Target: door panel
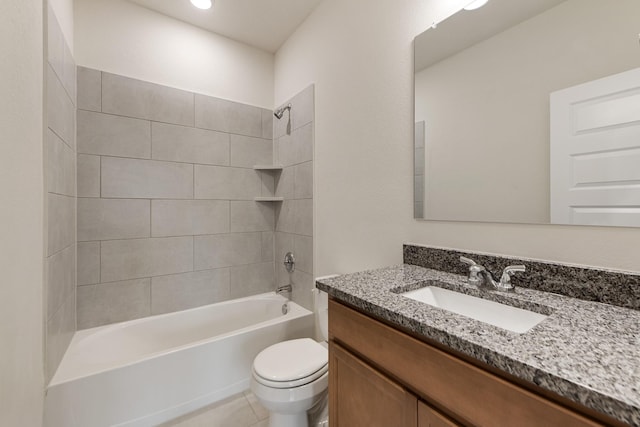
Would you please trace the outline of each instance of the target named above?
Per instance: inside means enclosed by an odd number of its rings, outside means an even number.
[[[607,225],[622,226],[640,226],[640,68],[562,90],[551,94],[551,137],[550,156],[551,178],[551,222],[555,224]]]

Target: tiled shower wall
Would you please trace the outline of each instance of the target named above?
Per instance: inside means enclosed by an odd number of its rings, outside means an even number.
[[[44,140],[46,201],[45,199],[46,258],[45,285],[46,305],[44,309],[46,322],[46,371],[47,381],[51,379],[61,360],[76,329],[76,130],[76,66],[71,52],[52,9],[48,6],[47,27],[46,97],[46,113],[47,121],[46,134]]]
[[[274,290],[274,238],[276,207],[273,203],[254,202],[255,196],[273,196],[275,175],[254,170],[253,165],[273,163],[273,111],[167,87],[95,70],[78,67],[78,225],[78,271],[77,312],[79,329],[173,311]]]
[[[274,148],[275,162],[283,166],[282,172],[276,175],[276,195],[284,198],[276,213],[275,255],[276,278],[278,286],[292,282],[293,290],[292,299],[306,308],[313,309],[312,291],[314,287],[313,272],[313,184],[314,120],[314,87],[312,84],[283,105],[292,104],[291,113],[285,112],[281,120],[274,119]],[[285,254],[290,251],[296,256],[296,269],[293,274],[289,274],[284,267],[283,262]]]

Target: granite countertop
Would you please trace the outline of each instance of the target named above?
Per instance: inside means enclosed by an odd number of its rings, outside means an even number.
[[[391,267],[317,280],[316,286],[334,298],[357,308],[364,312],[428,338],[514,376],[631,425],[640,426],[640,311],[519,287],[512,293],[501,293],[493,291],[480,291],[466,283],[466,277],[406,264]],[[399,293],[427,286],[431,283],[437,286],[496,301],[548,315],[547,319],[525,333],[519,334],[403,297]]]

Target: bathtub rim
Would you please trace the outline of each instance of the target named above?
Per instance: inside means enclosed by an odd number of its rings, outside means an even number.
[[[236,299],[228,300],[173,312],[154,315],[126,321],[114,323],[77,331],[74,334],[61,363],[46,388],[58,386],[87,377],[130,366],[149,360],[197,346],[202,345],[256,329],[260,327],[264,327],[283,322],[289,319],[294,319],[313,314],[314,312],[274,292],[269,292]],[[68,352],[84,340],[90,337],[94,337],[126,327],[149,322],[162,318],[168,318],[203,310],[216,306],[222,306],[245,301],[261,299],[271,300],[289,304],[289,311],[283,315],[224,333],[194,341],[181,345],[148,353],[140,357],[135,357],[125,362],[97,368],[88,372],[71,375],[67,374],[64,378],[59,378],[59,373]]]

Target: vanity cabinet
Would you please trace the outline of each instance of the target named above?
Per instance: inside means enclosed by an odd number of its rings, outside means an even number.
[[[350,353],[338,344],[331,342],[330,347],[330,391],[333,386],[331,397],[341,396],[337,399],[332,399],[330,403],[331,416],[330,425],[345,426],[382,426],[415,427],[417,414],[417,398],[401,386],[388,378]]]
[[[411,426],[428,427],[476,426],[535,427],[545,426],[579,427],[613,425],[622,425],[590,410],[562,400],[559,396],[557,400],[522,386],[422,340],[417,339],[334,300],[329,300],[329,366],[330,426],[335,427],[400,427]]]

